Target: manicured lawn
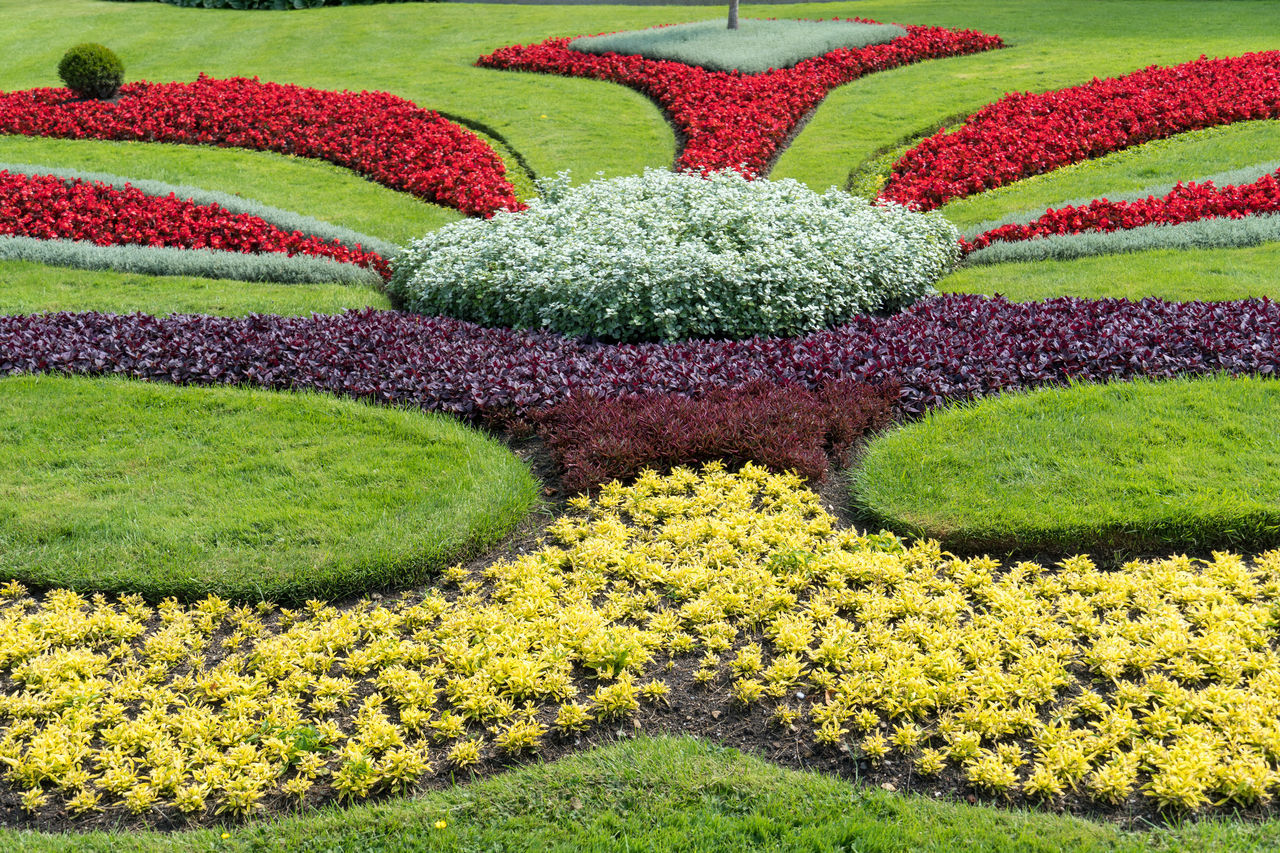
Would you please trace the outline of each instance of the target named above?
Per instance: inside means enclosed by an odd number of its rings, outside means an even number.
[[[1271,379],[1205,379],[1092,385],[1008,395],[932,413],[919,422],[882,434],[871,442],[856,477],[853,499],[870,523],[913,536],[940,540],[946,548],[970,552],[1033,552],[1130,551],[1229,548],[1254,552],[1280,544],[1280,509],[1275,490],[1275,472],[1280,461],[1272,427],[1280,413],[1280,384]]]
[[[1041,551],[1045,568],[953,560],[932,546],[840,531],[796,479],[755,494],[742,484],[642,486],[582,504],[518,557],[474,569],[446,568],[498,542],[537,504],[540,484],[508,449],[451,418],[288,390],[302,383],[389,400],[488,400],[485,415],[556,399],[566,382],[653,367],[682,388],[684,362],[656,351],[586,370],[605,350],[583,340],[562,348],[471,330],[417,331],[416,318],[382,315],[283,329],[265,317],[235,340],[179,336],[133,343],[166,364],[137,366],[153,379],[186,369],[280,370],[269,391],[57,376],[0,378],[0,574],[38,589],[33,599],[0,589],[0,749],[6,825],[24,826],[18,803],[66,828],[79,795],[105,831],[66,836],[0,828],[0,848],[20,850],[456,850],[1235,851],[1276,849],[1275,748],[1274,559],[1181,561],[1169,552],[1227,547],[1248,552],[1280,544],[1275,431],[1280,391],[1274,380],[1217,378],[1016,393],[935,413],[874,440],[854,476],[854,501],[871,525],[938,539],[957,551]],[[386,90],[475,129],[502,155],[521,199],[533,196],[532,178],[570,169],[574,183],[670,166],[677,152],[672,130],[649,98],[609,82],[475,68],[475,59],[509,44],[723,17],[724,8],[400,3],[253,13],[95,0],[0,1],[0,90],[57,85],[56,61],[73,42],[102,41],[122,55],[128,81],[244,76],[329,89]],[[779,160],[772,176],[841,187],[895,147],[1015,90],[1051,90],[1152,65],[1280,48],[1278,0],[1131,0],[944,3],[940,0],[863,0],[744,8],[751,17],[857,17],[998,33],[1006,49],[875,73],[832,92]],[[0,161],[94,170],[233,193],[402,244],[461,217],[319,161],[237,150],[0,136]],[[938,289],[1037,300],[1063,296],[1189,299],[1280,298],[1280,246],[1166,251],[958,269]],[[87,272],[0,260],[0,314],[57,311],[302,315],[392,304],[374,289]],[[1280,121],[1210,129],[1124,151],[945,206],[959,226],[1280,159]],[[637,698],[636,726],[664,719],[649,735],[741,718],[736,743],[782,743],[856,778],[793,771],[690,736],[628,738],[631,711],[610,717],[608,702]],[[41,588],[313,603],[298,613],[237,607],[201,635],[197,608],[102,599],[76,603],[67,624],[39,627],[69,599]],[[962,314],[909,327],[880,363],[910,372],[914,340],[967,364]],[[1052,560],[1082,551],[1159,554],[1120,571]],[[943,400],[991,364],[939,378],[936,364],[914,369]],[[572,708],[584,716],[579,752],[542,765],[539,744],[573,744]],[[167,834],[121,826],[187,814],[200,828]],[[131,634],[132,646],[76,633],[80,617]],[[342,603],[348,594],[413,587],[409,601]],[[413,791],[409,797],[337,807],[341,792]],[[817,360],[862,357],[828,338],[797,356]],[[1036,359],[1014,345],[993,358],[1012,377]],[[43,321],[8,329],[16,365]],[[688,349],[689,371],[731,376],[726,364]],[[1218,336],[1276,323],[1264,305]],[[741,377],[787,371],[787,356],[743,365]],[[288,814],[282,786],[315,780],[290,802],[328,804]],[[167,628],[201,643],[163,656]],[[308,349],[305,380],[275,355]],[[1214,818],[1182,824],[1183,808],[1214,807]],[[364,359],[363,379],[325,367]],[[99,345],[68,335],[66,359]],[[1018,339],[1047,351],[1041,323]]]
[[[177,145],[61,139],[0,135],[0,163],[43,165],[153,180],[239,195],[278,208],[299,213],[400,244],[462,217],[457,211],[424,202],[405,193],[394,191],[326,162],[265,152]]]
[[[1280,263],[1280,244],[1272,243],[1259,246],[1235,249],[1205,249],[1188,251],[1158,250],[1066,260],[962,267],[938,283],[940,291],[957,293],[1000,294],[1016,301],[1044,300],[1059,296],[1139,299],[1150,297],[1181,301],[1200,300],[1229,300],[1264,297],[1280,299],[1280,281],[1273,272]]]
[[[55,311],[145,312],[150,314],[203,313],[236,316],[254,313],[300,315],[332,313],[367,307],[386,309],[392,305],[382,292],[361,285],[256,283],[189,277],[146,275],[50,267],[32,262],[0,260],[0,314],[20,314]]]
[[[943,207],[944,215],[962,229],[1006,216],[1025,212],[1036,213],[1065,202],[1115,197],[1119,193],[1139,190],[1163,183],[1188,182],[1214,174],[1273,160],[1280,155],[1280,121],[1256,121],[1211,128],[1141,145],[951,202]]]
[[[529,472],[504,448],[443,417],[361,404],[318,395],[286,394],[230,388],[187,388],[122,380],[37,376],[0,379],[0,469],[6,482],[0,507],[0,573],[36,585],[193,598],[213,593],[224,597],[299,601],[421,581],[450,560],[503,536],[533,504],[534,484]]]

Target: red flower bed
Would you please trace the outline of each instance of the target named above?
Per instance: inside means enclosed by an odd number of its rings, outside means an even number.
[[[68,90],[46,88],[0,94],[0,133],[38,136],[214,145],[269,151],[325,160],[352,170],[379,183],[473,215],[492,215],[496,210],[521,210],[500,158],[476,135],[406,100],[381,92],[336,92],[236,78],[221,80],[201,76],[193,83],[154,84],[142,82],[125,85],[116,101],[80,100]]]
[[[903,25],[909,33],[888,43],[856,49],[839,49],[788,68],[748,76],[733,72],[713,72],[674,61],[652,60],[636,55],[595,55],[568,49],[569,38],[557,38],[535,45],[506,47],[477,60],[482,67],[551,73],[610,81],[634,88],[657,102],[686,140],[677,165],[691,171],[713,171],[731,168],[750,174],[760,174],[805,114],[818,105],[830,90],[870,73],[929,59],[973,53],[1002,47],[1001,38],[974,31]],[[849,20],[877,23],[866,19],[855,18]]]
[[[287,232],[253,215],[232,213],[217,205],[200,205],[171,195],[164,197],[149,196],[131,187],[116,189],[107,184],[43,176],[31,176],[0,171],[0,234],[38,238],[89,241],[99,245],[131,245],[219,250],[254,254],[263,253],[302,254],[323,257],[372,269],[387,279],[390,275],[389,263],[380,255],[298,232]]]
[[[920,142],[896,163],[881,197],[927,210],[946,202],[1138,144],[1190,131],[1239,121],[1280,118],[1280,50],[1223,59],[1202,59],[1171,67],[1152,67],[1127,75],[1042,94],[1010,94],[969,117],[964,126],[952,133],[941,132]]]
[[[1068,206],[1050,210],[1029,224],[1009,224],[984,232],[971,242],[961,239],[961,245],[965,252],[981,249],[997,241],[1012,242],[1054,235],[1078,233],[1089,231],[1104,232],[1128,229],[1154,224],[1175,224],[1214,217],[1237,218],[1252,214],[1280,212],[1280,171],[1247,185],[1216,187],[1212,182],[1180,184],[1162,198],[1150,197],[1144,200],[1112,202],[1105,199],[1094,201],[1083,207]]]

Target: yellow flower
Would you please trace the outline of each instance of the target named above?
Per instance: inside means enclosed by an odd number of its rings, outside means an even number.
[[[442,819],[436,821],[434,825],[436,829],[445,829],[447,826],[447,822]]]

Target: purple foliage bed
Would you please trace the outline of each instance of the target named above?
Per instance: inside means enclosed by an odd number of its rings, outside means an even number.
[[[240,318],[55,313],[0,318],[0,375],[44,371],[121,375],[191,384],[244,383],[279,389],[311,389],[455,413],[474,420],[511,418],[564,401],[573,392],[603,396],[676,393],[692,396],[761,379],[816,388],[839,378],[900,384],[899,415],[910,416],[942,404],[1005,390],[1065,382],[1069,378],[1094,381],[1216,372],[1273,375],[1279,365],[1280,304],[1261,299],[1222,303],[1061,299],[1026,304],[966,295],[949,295],[926,300],[890,318],[861,318],[845,326],[800,338],[637,345],[611,345],[571,340],[553,334],[487,329],[456,320],[370,310],[304,318],[259,315]]]

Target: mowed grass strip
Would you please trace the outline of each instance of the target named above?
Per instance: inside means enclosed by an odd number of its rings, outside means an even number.
[[[1280,543],[1280,495],[1274,471],[1280,470],[1280,447],[1273,432],[1280,413],[1280,383],[1262,378],[1215,378],[1077,386],[993,398],[932,413],[921,421],[880,435],[870,443],[853,485],[854,503],[868,521],[910,535],[938,539],[945,548],[961,552],[1114,552],[1194,550],[1222,547],[1260,550]]]
[[[381,290],[360,285],[247,282],[186,276],[153,276],[104,270],[87,270],[48,266],[30,261],[0,260],[0,314],[10,315],[63,311],[140,312],[157,315],[188,313],[235,316],[259,313],[290,315],[329,314],[368,307],[390,310],[391,302]]]
[[[328,598],[422,581],[449,561],[497,540],[533,506],[536,490],[531,473],[507,449],[447,418],[315,395],[228,388],[200,388],[46,375],[0,380],[0,574],[34,586],[190,598],[213,594],[240,600]]]
[[[550,764],[529,766],[410,799],[320,811],[236,828],[215,828],[169,834],[156,832],[94,832],[76,836],[0,829],[0,845],[22,853],[57,851],[366,851],[373,853],[479,850],[605,852],[624,850],[701,851],[863,851],[867,853],[1049,853],[1059,851],[1134,853],[1141,851],[1220,851],[1226,853],[1271,849],[1277,829],[1275,821],[1254,824],[1207,821],[1141,833],[1071,817],[892,793],[820,774],[782,769],[752,756],[687,737],[661,738],[639,737],[566,757]]]
[[[153,180],[231,194],[289,211],[294,211],[401,245],[443,225],[464,218],[458,212],[382,186],[338,166],[319,160],[231,148],[153,143],[55,139],[0,134],[0,162],[20,163],[111,174],[138,180]]]
[[[1216,301],[1266,297],[1280,299],[1280,280],[1274,272],[1280,265],[1280,242],[1244,248],[1158,249],[1118,255],[1102,255],[1066,260],[1049,260],[963,266],[937,283],[940,291],[953,293],[1000,294],[1014,301],[1034,301],[1064,296],[1087,298],[1124,298],[1134,300],[1151,297],[1177,301]]]
[[[1164,183],[1201,181],[1207,176],[1275,160],[1280,154],[1280,121],[1268,120],[1236,123],[1183,134],[1135,146],[951,202],[942,208],[943,215],[963,229],[1021,214],[1037,215],[1047,209],[1104,198],[1114,200],[1126,193]]]

